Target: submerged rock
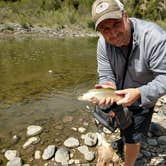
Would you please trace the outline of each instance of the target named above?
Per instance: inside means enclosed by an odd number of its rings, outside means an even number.
[[[28,139],[29,140],[25,142],[23,146],[23,149],[25,149],[31,145],[32,144],[36,144],[40,142],[40,138],[38,137],[32,137]]]
[[[44,151],[42,156],[43,160],[47,160],[52,158],[54,156],[56,148],[55,145],[48,145],[48,146]]]
[[[42,131],[42,127],[34,125],[30,125],[32,126],[28,126],[27,129],[27,136],[34,136],[40,134]]]
[[[22,166],[22,159],[19,157],[17,157],[7,162],[6,166]]]
[[[72,148],[80,146],[79,145],[79,140],[75,138],[72,137],[68,138],[66,141],[65,139],[64,145],[67,147]]]
[[[56,151],[55,156],[55,161],[62,164],[64,163],[68,163],[68,162],[70,158],[70,154],[68,149],[64,147],[63,147],[61,148],[60,148]]]
[[[7,150],[4,155],[5,156],[7,160],[12,160],[17,157],[19,157],[19,153],[15,150]]]

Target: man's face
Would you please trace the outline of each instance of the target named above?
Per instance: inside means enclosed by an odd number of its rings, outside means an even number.
[[[127,46],[129,44],[130,40],[130,24],[127,15],[123,14],[123,17],[120,19],[108,19],[104,20],[98,25],[98,29],[100,33],[104,36],[105,40],[112,45],[119,47],[122,46]]]

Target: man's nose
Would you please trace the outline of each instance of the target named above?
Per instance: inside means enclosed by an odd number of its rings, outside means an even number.
[[[111,29],[110,32],[110,37],[116,37],[117,35],[118,34],[116,29]]]

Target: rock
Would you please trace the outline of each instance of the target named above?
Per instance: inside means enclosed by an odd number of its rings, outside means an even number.
[[[37,150],[35,152],[34,158],[36,159],[40,159],[41,157],[41,151]]]
[[[84,155],[85,160],[90,161],[92,161],[95,157],[94,153],[89,151],[88,147],[84,145],[85,146],[82,146],[78,147],[78,149],[80,152],[81,153]]]
[[[68,162],[69,165],[73,165],[74,163],[74,159],[70,159]]]
[[[68,149],[63,147],[59,149],[58,149],[55,154],[55,161],[59,163],[67,163],[68,162],[70,158],[70,154]]]
[[[147,158],[151,157],[151,153],[147,151],[143,150],[142,152]]]
[[[79,140],[73,137],[68,138],[66,141],[65,139],[64,145],[67,147],[72,148],[80,146],[79,145]]]
[[[65,123],[70,122],[72,122],[74,118],[71,116],[65,116],[63,119],[64,124]]]
[[[7,160],[12,160],[17,157],[19,157],[19,153],[15,150],[7,150],[4,155],[5,156]]]
[[[50,159],[54,156],[56,148],[55,149],[55,145],[49,145],[44,151],[42,156],[43,160],[46,160]]]
[[[15,134],[12,138],[14,144],[17,144],[20,139],[20,137],[16,135]]]
[[[81,162],[77,159],[73,162],[77,165],[81,164],[79,163]]]
[[[36,144],[40,142],[40,138],[38,137],[32,137],[28,139],[29,140],[25,142],[23,146],[23,149],[25,149],[31,145],[32,144]]]
[[[30,164],[25,164],[22,166],[30,166]]]
[[[166,145],[166,136],[160,136],[158,139],[159,144],[161,144]]]
[[[3,162],[0,158],[0,164],[1,166]]]
[[[77,128],[75,127],[70,128],[74,131],[77,131]]]
[[[147,139],[147,143],[150,145],[154,146],[158,145],[158,141],[157,143],[156,139]]]
[[[17,157],[7,162],[6,166],[22,166],[22,161],[20,157]]]
[[[32,126],[28,126],[27,129],[27,136],[34,136],[40,134],[42,131],[42,127],[34,125],[30,125]]]
[[[81,127],[79,127],[78,130],[80,133],[83,133],[87,130],[85,128]]]
[[[84,141],[85,145],[91,146],[95,146],[97,143],[97,137],[96,133],[87,133],[85,136],[85,137]]]
[[[158,124],[153,122],[152,122],[150,126],[150,127],[149,131],[155,136],[161,136],[166,135],[166,129]]]

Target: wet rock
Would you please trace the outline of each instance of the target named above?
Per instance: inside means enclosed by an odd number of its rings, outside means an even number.
[[[27,136],[34,136],[40,134],[42,131],[42,127],[34,125],[30,125],[32,126],[28,126],[27,129]]]
[[[36,159],[40,159],[41,157],[41,151],[37,150],[35,152],[34,158]]]
[[[150,126],[150,127],[149,131],[155,136],[161,136],[166,135],[166,129],[160,125],[156,123],[152,122]]]
[[[19,136],[15,135],[12,137],[12,140],[15,145],[16,144],[18,143],[21,138]]]
[[[161,144],[166,145],[166,136],[160,136],[158,139],[159,144]]]
[[[73,165],[74,163],[74,159],[70,159],[68,162],[69,165]]]
[[[5,156],[7,160],[12,160],[17,157],[19,157],[19,153],[15,150],[7,150],[4,155]]]
[[[156,139],[147,139],[147,143],[150,145],[154,146],[158,145],[158,141],[157,143]]]
[[[68,162],[70,158],[70,154],[68,149],[64,147],[63,147],[61,148],[60,148],[56,151],[55,156],[55,161],[62,164],[63,163],[68,163]]]
[[[77,131],[77,128],[75,127],[70,128],[74,131]]]
[[[95,146],[97,143],[97,137],[96,133],[90,133],[92,132],[88,133],[85,135],[85,137],[84,141],[85,145],[91,146]]]
[[[20,157],[17,157],[7,162],[6,166],[22,166],[22,161]]]
[[[74,118],[71,116],[65,116],[63,119],[64,124],[65,123],[70,122],[72,122]]]
[[[79,140],[73,137],[68,138],[66,141],[65,139],[64,145],[67,147],[72,148],[80,146],[79,145]]]
[[[95,156],[94,152],[89,151],[88,147],[84,145],[85,146],[82,146],[78,147],[78,149],[80,152],[81,153],[84,155],[85,160],[90,161],[94,160]]]
[[[79,127],[78,130],[80,133],[83,133],[87,130],[85,128],[81,127]]]
[[[46,149],[45,148],[42,156],[43,160],[47,160],[52,158],[54,156],[56,148],[55,145],[49,145]]]
[[[24,149],[28,148],[31,144],[36,144],[40,142],[40,138],[38,137],[32,137],[30,138],[24,143],[23,148]]]

